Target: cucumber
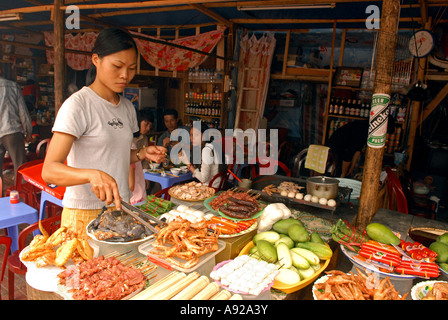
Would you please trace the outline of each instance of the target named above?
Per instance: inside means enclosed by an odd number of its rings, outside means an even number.
[[[292,285],[296,284],[300,281],[301,277],[298,273],[294,271],[289,269],[281,268],[275,278],[275,280],[283,284],[288,285]]]
[[[292,224],[288,229],[288,234],[291,239],[295,242],[304,242],[309,240],[309,236],[308,232],[304,226],[302,225],[296,224]]]
[[[316,271],[318,271],[321,267],[321,265],[319,264],[317,265],[311,265],[311,269],[312,268]]]
[[[265,240],[259,240],[257,243],[258,253],[261,259],[266,261],[270,263],[274,263],[278,261],[277,251],[273,244]]]
[[[252,239],[256,246],[257,245],[259,240],[264,240],[269,242],[272,244],[273,244],[278,240],[280,239],[280,234],[274,231],[265,231],[257,234]]]
[[[302,225],[302,222],[296,219],[292,218],[287,218],[289,219],[283,219],[278,221],[273,224],[273,230],[279,233],[284,234],[288,234],[288,230],[290,226],[294,224],[298,224]]]
[[[307,268],[309,269],[298,269],[298,271],[300,275],[301,279],[306,279],[312,276],[315,272],[315,270],[311,267]]]
[[[305,258],[308,261],[310,265],[316,265],[320,263],[320,259],[319,258],[316,254],[309,250],[301,248],[297,248],[297,247],[290,250]]]
[[[289,248],[285,243],[279,243],[277,246],[276,251],[277,249],[277,257],[278,261],[282,266],[283,264],[283,268],[290,268],[292,265],[292,260]]]
[[[331,258],[333,254],[333,253],[330,247],[324,244],[312,242],[305,242],[299,243],[301,242],[297,243],[296,242],[296,247],[306,249],[313,252],[314,253],[318,256],[320,260],[327,260]]]
[[[310,235],[310,241],[316,243],[324,244],[325,246],[325,243],[321,237],[317,232],[312,232]]]
[[[385,244],[392,245],[399,245],[400,243],[400,239],[387,227],[379,223],[371,223],[366,226],[366,231],[369,237],[374,240]]]
[[[299,272],[297,268],[293,266],[292,266],[288,269],[294,271],[295,272],[301,277]]]
[[[276,247],[279,245],[277,244],[283,243],[287,245],[289,249],[293,248],[294,246],[294,241],[290,238],[288,236],[284,235],[285,236],[281,236],[281,238],[275,242],[274,246]]]
[[[310,267],[310,263],[303,257],[292,250],[290,250],[290,253],[292,261],[292,265],[297,268],[302,269],[307,269]]]

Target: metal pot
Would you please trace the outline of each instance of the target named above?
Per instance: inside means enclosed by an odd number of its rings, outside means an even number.
[[[333,178],[322,176],[311,177],[307,178],[306,183],[306,187],[307,193],[320,198],[332,199],[336,199],[338,195],[338,188],[339,180]]]

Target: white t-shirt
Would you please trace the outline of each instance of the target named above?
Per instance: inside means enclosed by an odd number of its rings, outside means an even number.
[[[130,201],[131,193],[129,187],[130,150],[134,132],[139,131],[135,108],[129,100],[121,96],[119,104],[115,105],[100,97],[90,87],[84,87],[70,96],[63,104],[59,110],[52,131],[71,134],[75,139],[67,158],[67,166],[78,168],[99,169],[111,175],[117,182],[121,198],[126,201]],[[76,209],[100,209],[106,204],[99,200],[91,190],[91,185],[87,183],[66,188],[63,201],[64,207]]]
[[[195,169],[193,173],[193,177],[197,179],[205,185],[208,185],[214,176],[219,173],[219,162],[216,151],[214,153],[214,146],[208,142],[202,150],[201,159],[201,169]],[[221,180],[222,179],[218,178],[213,183],[212,187],[218,187]]]

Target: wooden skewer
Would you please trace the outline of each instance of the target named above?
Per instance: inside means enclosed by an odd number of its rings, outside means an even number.
[[[169,173],[165,172],[165,174],[175,177],[177,177],[178,179],[179,176]]]

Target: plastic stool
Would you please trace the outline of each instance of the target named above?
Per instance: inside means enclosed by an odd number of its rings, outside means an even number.
[[[18,228],[19,224],[26,223],[30,225],[38,221],[38,211],[34,208],[22,202],[15,204],[10,204],[10,197],[2,197],[0,200],[0,228],[7,228],[8,236],[12,239],[11,250],[12,253],[18,250],[18,234],[19,236]]]

